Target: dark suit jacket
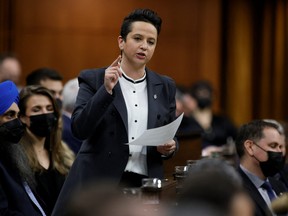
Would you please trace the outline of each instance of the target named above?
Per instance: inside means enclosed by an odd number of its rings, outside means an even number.
[[[4,159],[5,156],[0,155],[0,215],[7,215],[7,216],[11,215],[16,216],[20,215],[25,216],[35,216],[42,215],[38,209],[30,199],[23,186],[19,175],[16,170],[11,167],[11,162]]]
[[[128,129],[127,110],[119,82],[114,88],[112,96],[107,92],[104,86],[104,80],[105,68],[94,70],[87,70],[82,72],[79,77],[79,83],[80,87],[72,119],[72,128],[74,135],[80,139],[85,140],[82,144],[81,148],[65,182],[53,212],[58,216],[63,209],[63,204],[66,200],[70,190],[89,181],[94,181],[109,178],[118,182],[122,175],[126,166],[129,156],[129,147],[123,143],[128,143]],[[148,128],[153,128],[165,125],[171,122],[175,119],[175,111],[176,107],[175,100],[175,95],[176,89],[174,81],[168,77],[159,75],[147,69],[146,70],[148,100]],[[147,147],[147,158],[148,176],[151,178],[163,178],[163,158],[156,147]]]
[[[82,141],[78,139],[72,134],[71,127],[71,119],[67,116],[63,114],[62,115],[63,126],[62,135],[62,139],[70,148],[75,154],[76,156],[81,146],[82,142]]]
[[[247,175],[246,175],[243,171],[239,166],[238,170],[243,180],[244,187],[254,202],[255,206],[255,216],[267,216],[267,212],[269,212],[269,209],[265,201],[262,197],[258,190],[255,186],[250,180]],[[281,182],[276,180],[277,179],[269,178],[269,180],[275,193],[279,196],[281,193],[286,192],[286,188],[285,187]]]

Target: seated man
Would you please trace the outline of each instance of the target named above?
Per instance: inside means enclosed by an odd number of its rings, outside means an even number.
[[[40,203],[37,199],[35,194],[31,191],[35,188],[35,184],[32,172],[29,168],[28,162],[25,154],[21,147],[18,143],[24,133],[24,129],[19,119],[17,118],[19,110],[18,105],[19,97],[17,88],[13,82],[9,81],[0,83],[0,215],[27,215],[32,216],[45,215]]]
[[[285,137],[281,135],[276,124],[260,120],[256,120],[242,126],[239,131],[236,141],[236,147],[238,155],[239,155],[240,163],[238,170],[243,179],[244,186],[251,197],[255,204],[255,215],[262,216],[272,214],[271,210],[271,201],[282,193],[286,191],[284,184],[272,177],[283,168],[285,161],[284,153],[285,145]]]
[[[48,68],[42,67],[44,68],[39,68],[31,72],[26,78],[26,86],[33,85],[39,85],[43,86],[51,91],[54,97],[55,98],[60,109],[62,108],[62,102],[63,96],[62,98],[63,84],[63,79],[59,72],[54,69],[50,68]]]

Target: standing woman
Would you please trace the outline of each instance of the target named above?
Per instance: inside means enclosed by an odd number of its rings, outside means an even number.
[[[152,71],[146,67],[154,53],[161,27],[162,19],[153,11],[149,9],[137,9],[127,15],[123,20],[118,38],[118,45],[121,56],[117,57],[109,67],[81,71],[78,78],[79,84],[79,90],[72,118],[72,132],[79,139],[84,140],[62,189],[53,212],[55,216],[65,215],[65,206],[72,190],[84,186],[91,181],[97,184],[108,179],[121,187],[140,187],[144,178],[164,178],[163,160],[173,156],[178,147],[178,143],[176,138],[170,140],[157,146],[135,146],[124,144],[137,139],[147,129],[155,128],[166,125],[175,120],[176,103],[175,98],[176,89],[175,82],[170,78]]]
[[[20,110],[20,118],[22,122],[26,127],[25,133],[20,142],[23,146],[27,155],[28,155],[29,163],[35,175],[36,183],[37,183],[36,190],[41,199],[45,202],[46,206],[45,210],[48,216],[52,211],[67,174],[74,160],[74,154],[61,139],[61,130],[59,120],[60,113],[55,100],[49,90],[41,86],[34,85],[23,88],[20,94],[19,108]]]

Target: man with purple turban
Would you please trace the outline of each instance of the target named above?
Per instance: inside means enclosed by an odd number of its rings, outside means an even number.
[[[35,181],[32,172],[29,167],[27,158],[22,148],[18,143],[24,132],[23,126],[18,118],[18,114],[19,110],[18,106],[19,96],[16,85],[11,81],[7,81],[0,83],[0,215],[13,215],[36,216],[45,215],[41,203],[37,199],[37,195],[33,191],[35,187]]]

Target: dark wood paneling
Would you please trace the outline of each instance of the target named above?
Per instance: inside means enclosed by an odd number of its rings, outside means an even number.
[[[197,79],[208,78],[218,89],[219,85],[219,63],[220,11],[220,1],[181,0],[176,5],[175,1],[138,1],[126,0],[122,1],[112,0],[108,2],[103,0],[84,0],[80,1],[74,0],[26,0],[16,2],[14,6],[15,13],[15,33],[12,39],[15,49],[18,54],[23,65],[23,78],[33,69],[44,66],[54,67],[63,73],[65,81],[77,75],[84,68],[98,67],[109,65],[119,53],[117,42],[117,38],[122,20],[129,12],[138,7],[147,7],[157,11],[163,20],[163,25],[155,55],[148,66],[159,73],[171,76],[178,83],[189,85]]]
[[[56,68],[62,73],[65,81],[78,75],[82,69],[106,66],[110,64],[119,53],[117,42],[117,38],[123,17],[136,8],[150,8],[158,12],[163,19],[162,31],[160,35],[157,49],[148,67],[162,74],[170,75],[179,84],[187,86],[199,79],[208,79],[213,85],[217,95],[214,107],[215,111],[225,111],[235,123],[239,125],[254,118],[287,118],[287,105],[285,95],[287,71],[287,22],[287,2],[280,0],[271,1],[215,0],[188,0],[174,1],[170,0],[160,1],[111,0],[107,1],[101,0],[0,0],[0,51],[12,51],[16,53],[22,63],[23,69],[22,84],[24,84],[25,76],[33,69],[44,66]]]
[[[7,52],[11,51],[12,48],[11,45],[12,38],[11,37],[12,25],[11,27],[12,19],[12,0],[0,0],[0,52]]]
[[[202,144],[202,140],[200,136],[200,134],[198,137],[188,138],[179,138],[179,150],[175,155],[175,156],[167,160],[164,160],[164,174],[165,178],[169,178],[169,179],[173,178],[173,175],[175,171],[175,166],[183,166],[187,165],[187,160],[197,160],[201,159]]]

